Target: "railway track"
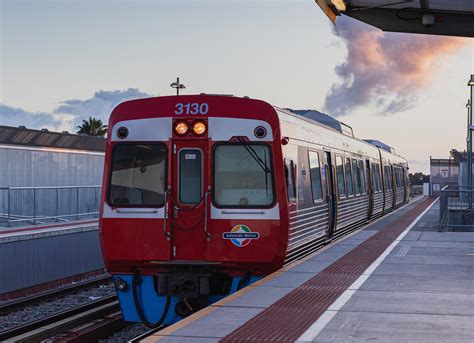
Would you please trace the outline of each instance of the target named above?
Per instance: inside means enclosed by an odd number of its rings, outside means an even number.
[[[114,301],[117,302],[115,292],[111,281],[111,277],[108,275],[68,286],[15,300],[10,301],[0,304],[0,341],[18,341],[20,338],[12,340],[13,338],[38,329],[72,316],[101,307],[108,308],[109,303]]]
[[[112,280],[111,275],[107,275],[95,278],[91,280],[88,280],[76,283],[56,289],[54,289],[14,300],[7,301],[0,304],[0,316],[2,316],[9,312],[21,309],[22,308],[33,305],[35,303],[43,301],[54,297],[58,297],[95,286],[98,286]]]
[[[103,326],[105,320],[114,330],[118,330],[120,325],[123,323],[118,302],[117,297],[114,295],[66,310],[60,312],[56,314],[49,316],[21,325],[0,333],[0,341],[5,342],[38,342],[46,340],[53,341],[56,339],[63,341],[73,341],[59,335],[71,330],[78,328],[87,329],[95,335],[97,334],[93,324],[97,326],[100,322]],[[87,339],[87,337],[84,332],[84,338]],[[84,340],[90,342],[94,340]],[[109,335],[108,331],[105,336]]]

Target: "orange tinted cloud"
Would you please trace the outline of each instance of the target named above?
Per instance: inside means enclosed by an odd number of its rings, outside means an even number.
[[[333,85],[325,100],[325,109],[328,113],[336,116],[346,114],[362,106],[374,105],[381,114],[389,114],[404,111],[413,107],[416,103],[418,92],[429,85],[440,65],[440,57],[454,53],[467,44],[468,40],[464,38],[398,33],[386,33],[350,18],[344,17],[337,22],[333,32],[341,38],[347,47],[348,53],[345,61],[336,67],[336,73],[340,78],[342,82]]]

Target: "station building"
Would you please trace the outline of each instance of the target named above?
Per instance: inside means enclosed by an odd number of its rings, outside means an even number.
[[[105,138],[73,134],[66,132],[51,132],[46,129],[38,130],[16,127],[0,126],[0,226],[2,220],[16,223],[25,224],[24,220],[34,217],[47,217],[72,214],[78,211],[82,213],[97,211],[103,170],[105,143]]]
[[[439,195],[440,191],[446,186],[451,185],[456,186],[459,182],[459,171],[460,167],[459,163],[454,158],[450,157],[446,159],[438,158],[430,158],[430,195],[434,196]]]

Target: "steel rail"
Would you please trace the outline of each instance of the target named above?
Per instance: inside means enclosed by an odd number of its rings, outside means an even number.
[[[163,326],[159,326],[158,328],[152,329],[144,333],[129,340],[128,341],[127,343],[132,343],[139,342],[145,338],[146,338],[168,326],[164,325],[161,325]]]

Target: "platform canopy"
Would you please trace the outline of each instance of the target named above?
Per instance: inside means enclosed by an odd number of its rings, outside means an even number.
[[[347,15],[386,31],[443,35],[455,36],[474,37],[474,0],[353,0],[314,0],[334,23],[339,15]]]

